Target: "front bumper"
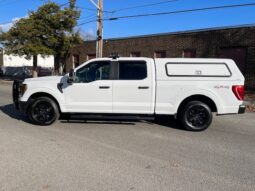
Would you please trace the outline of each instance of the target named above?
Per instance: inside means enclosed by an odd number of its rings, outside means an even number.
[[[27,104],[28,106],[27,102],[17,101],[15,101],[14,104],[15,108],[21,112],[25,114],[27,113]]]
[[[27,102],[25,102],[19,101],[19,111],[25,114],[27,113]]]
[[[246,106],[244,105],[240,105],[239,107],[238,114],[242,114],[245,113]]]
[[[28,106],[27,102],[24,102],[20,101],[20,83],[21,85],[22,81],[15,80],[13,84],[12,93],[13,101],[15,108],[23,113],[26,113],[27,111],[27,104]]]

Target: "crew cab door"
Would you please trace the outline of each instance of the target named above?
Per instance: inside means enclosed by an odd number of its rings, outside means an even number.
[[[154,76],[154,65],[148,60],[136,59],[138,60],[118,60],[117,65],[118,63],[117,70],[117,78],[113,82],[113,113],[134,114],[153,114],[154,110],[155,88],[155,82],[153,78]]]
[[[76,74],[74,83],[63,90],[65,95],[66,101],[66,107],[68,112],[83,113],[112,113],[112,87],[113,83],[111,75],[111,61],[93,61],[88,64],[80,68],[75,71]]]

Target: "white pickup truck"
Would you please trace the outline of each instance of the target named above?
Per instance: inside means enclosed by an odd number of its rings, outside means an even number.
[[[236,114],[245,112],[245,106],[243,105],[244,91],[244,78],[234,61],[226,59],[188,59],[178,58],[174,59],[170,58],[155,59],[149,58],[120,58],[103,58],[90,60],[71,71],[65,76],[44,77],[27,79],[22,82],[15,81],[13,87],[13,99],[16,107],[24,113],[27,114],[32,122],[39,125],[49,125],[56,121],[61,114],[65,114],[74,119],[82,118],[89,119],[99,118],[100,119],[116,119],[120,120],[133,119],[151,119],[158,115],[175,115],[185,129],[199,131],[208,128],[212,121],[212,112],[216,112],[218,115],[225,114]]]

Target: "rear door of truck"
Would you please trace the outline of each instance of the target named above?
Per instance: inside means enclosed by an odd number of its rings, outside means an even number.
[[[117,66],[117,78],[113,82],[113,113],[134,114],[153,114],[155,105],[155,75],[154,62],[152,59],[144,58],[121,58],[116,62]]]

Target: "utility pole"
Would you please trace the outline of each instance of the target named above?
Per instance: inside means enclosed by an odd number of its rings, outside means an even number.
[[[90,0],[96,7],[98,11],[97,16],[98,17],[97,20],[97,32],[96,49],[96,57],[99,58],[103,57],[103,0],[98,0],[98,4],[97,4],[92,0]]]

